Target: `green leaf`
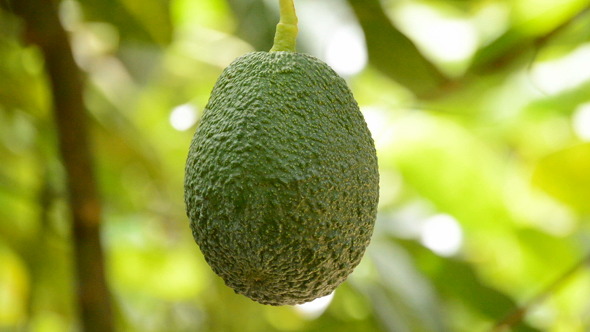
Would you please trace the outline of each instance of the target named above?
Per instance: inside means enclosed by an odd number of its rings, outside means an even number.
[[[368,278],[359,283],[353,281],[353,285],[368,298],[371,303],[376,316],[386,331],[406,332],[442,332],[447,331],[440,307],[430,281],[417,270],[411,258],[405,249],[396,245],[392,242],[378,242],[371,245],[368,250],[371,261],[365,263],[373,265],[376,272],[372,278]]]
[[[259,0],[227,0],[237,21],[236,35],[240,37],[252,45],[256,50],[263,51],[268,51],[272,47],[276,24],[278,23],[278,17],[277,13],[268,8],[265,1]]]
[[[123,41],[136,41],[160,44],[166,44],[171,40],[172,26],[169,13],[168,4],[166,0],[149,1],[129,0],[80,0],[85,13],[86,18],[90,20],[106,22],[113,24],[118,30]]]
[[[391,23],[378,0],[348,0],[364,32],[370,61],[375,67],[385,75],[404,86],[418,96],[425,97],[432,95],[446,80],[440,71],[422,55],[414,43]]]
[[[573,146],[549,155],[542,159],[538,164],[533,176],[533,183],[555,198],[568,205],[580,212],[585,213],[590,213],[590,143],[585,143],[579,145]]]
[[[416,261],[416,264],[422,272],[429,276],[437,290],[446,301],[455,300],[469,310],[483,316],[492,324],[499,321],[519,306],[511,297],[499,290],[487,284],[480,278],[472,265],[465,261],[454,258],[447,258],[436,255],[427,249],[411,241],[404,241],[403,245],[409,250]],[[522,323],[512,327],[513,331],[526,332],[539,331],[527,324]]]
[[[450,117],[423,112],[412,114],[398,121],[395,127],[395,138],[388,154],[380,158],[383,168],[390,164],[402,174],[405,185],[415,190],[417,194],[433,203],[438,210],[452,215],[463,223],[465,227],[479,232],[487,228],[496,228],[507,224],[511,220],[502,195],[502,178],[505,168],[495,151],[483,141],[461,126]]]

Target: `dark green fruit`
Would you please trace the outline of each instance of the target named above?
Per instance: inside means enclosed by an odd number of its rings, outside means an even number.
[[[376,153],[371,135],[352,95],[345,82],[328,65],[309,55],[291,52],[256,52],[240,57],[224,70],[217,82],[191,145],[186,166],[185,201],[194,237],[210,266],[235,291],[263,304],[279,305],[303,303],[328,294],[344,281],[361,259],[371,237],[377,210],[378,194],[378,173]]]

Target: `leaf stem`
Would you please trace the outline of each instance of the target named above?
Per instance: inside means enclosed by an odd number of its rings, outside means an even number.
[[[280,0],[280,19],[277,25],[275,34],[273,47],[271,48],[270,52],[284,51],[289,52],[296,52],[296,40],[298,32],[298,29],[297,25],[298,21],[295,10],[293,0]]]

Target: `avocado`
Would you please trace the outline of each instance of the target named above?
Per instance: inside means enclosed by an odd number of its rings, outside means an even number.
[[[329,294],[342,283],[360,261],[371,237],[377,211],[379,180],[376,152],[372,138],[358,106],[345,82],[325,63],[309,55],[294,52],[275,51],[249,53],[235,60],[222,73],[214,87],[190,146],[185,171],[185,204],[193,235],[209,265],[235,291],[263,304],[276,305],[300,304]]]

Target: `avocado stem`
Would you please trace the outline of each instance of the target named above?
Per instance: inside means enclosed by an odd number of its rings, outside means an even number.
[[[296,41],[298,30],[297,25],[298,21],[295,10],[293,0],[280,0],[280,19],[277,25],[275,34],[273,47],[271,48],[270,52],[284,51],[289,52],[296,52]]]

